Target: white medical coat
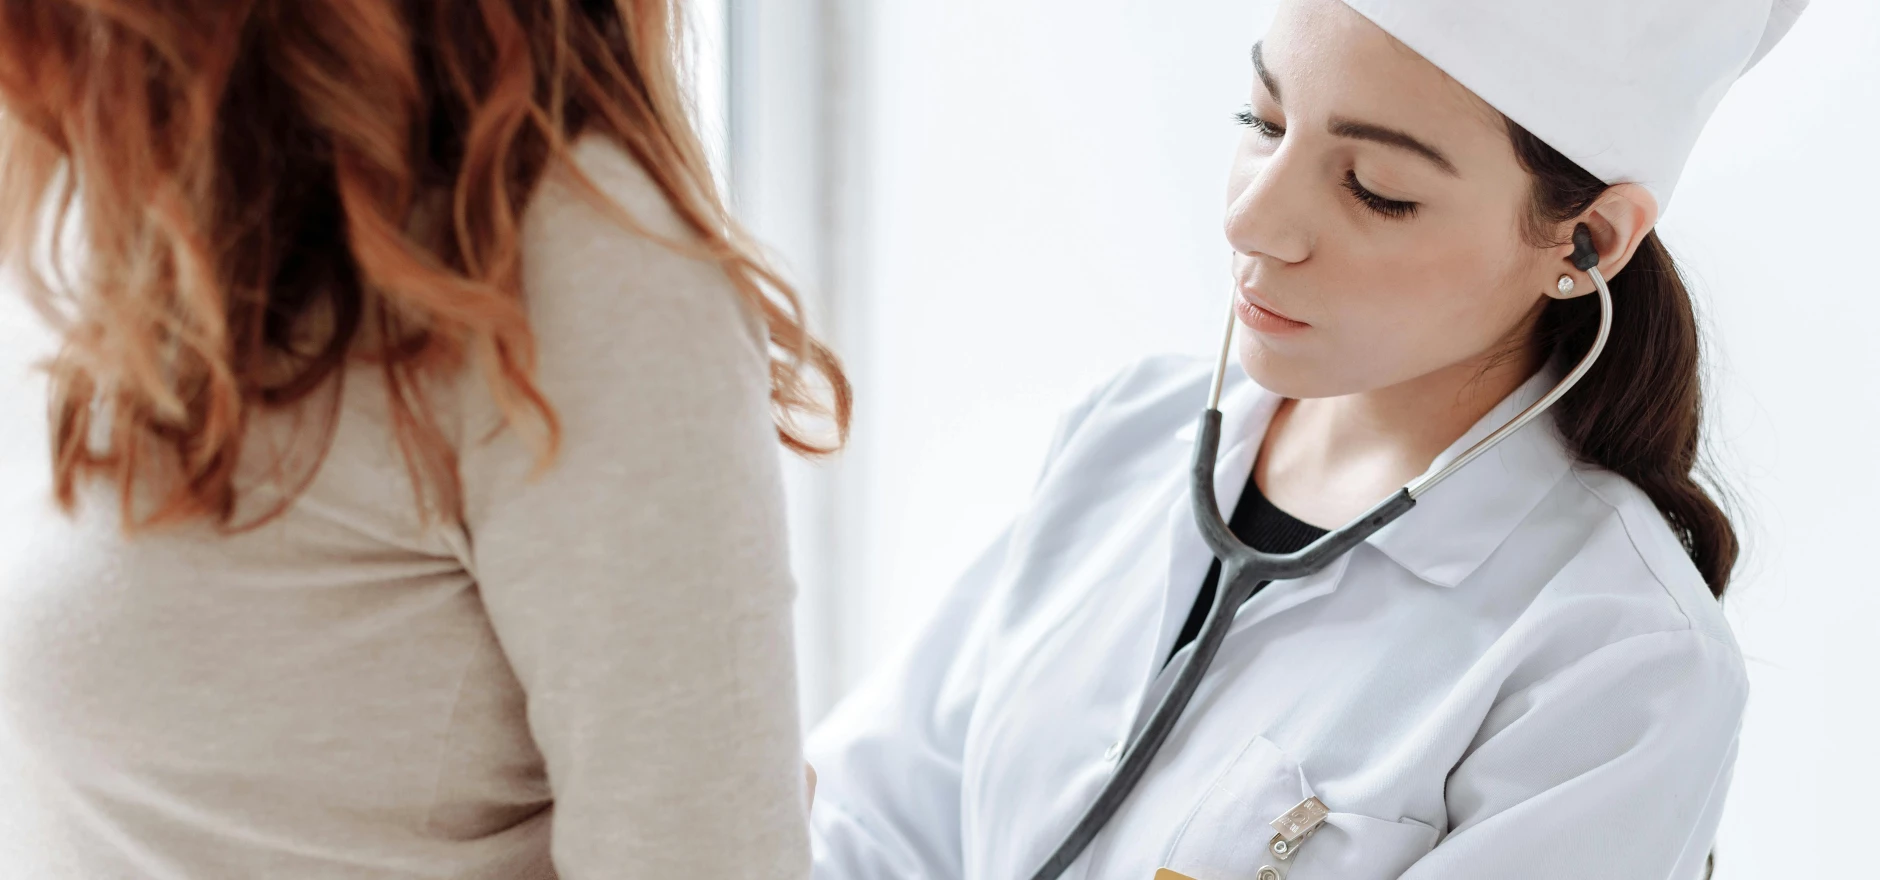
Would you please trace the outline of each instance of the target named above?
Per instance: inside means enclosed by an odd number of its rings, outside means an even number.
[[[1140,785],[1065,877],[1148,880],[1164,865],[1199,880],[1255,880],[1275,817],[1310,795],[1333,812],[1294,857],[1289,880],[1684,879],[1701,876],[1729,781],[1747,689],[1743,661],[1719,608],[1669,526],[1642,492],[1616,475],[1573,461],[1544,416],[1424,495],[1414,509],[1319,574],[1270,585],[1243,606],[1193,701]],[[1159,358],[1125,371],[1065,418],[1036,489],[1020,515],[961,579],[909,651],[870,677],[811,738],[809,753],[821,779],[812,818],[817,880],[1024,880],[1060,841],[1116,766],[1118,747],[1147,716],[1180,664],[1164,664],[1212,558],[1190,518],[1189,450],[1211,375],[1205,362]],[[1278,398],[1239,375],[1226,390],[1216,491],[1224,511],[1234,507]],[[1548,389],[1545,373],[1523,385],[1431,465],[1438,468]]]

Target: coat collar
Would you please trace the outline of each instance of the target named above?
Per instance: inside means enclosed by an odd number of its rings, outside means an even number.
[[[1413,510],[1374,535],[1368,542],[1426,582],[1451,588],[1463,582],[1497,549],[1569,470],[1573,462],[1559,437],[1551,414],[1543,414],[1421,496]],[[1553,370],[1542,370],[1518,387],[1434,460],[1423,476],[1435,473],[1546,394],[1559,379]]]
[[[1463,582],[1498,548],[1573,465],[1556,431],[1551,414],[1543,414],[1422,495],[1412,510],[1370,538],[1368,543],[1428,583],[1451,588]],[[1541,370],[1507,396],[1434,460],[1423,476],[1435,473],[1546,394],[1559,378],[1552,370]]]
[[[1411,511],[1373,536],[1366,542],[1424,581],[1447,588],[1460,584],[1496,550],[1573,464],[1557,433],[1551,416],[1544,414],[1424,494]],[[1223,449],[1217,474],[1217,494],[1224,512],[1233,509],[1280,398],[1245,379],[1223,401]],[[1559,376],[1543,369],[1507,396],[1434,460],[1424,475],[1433,474],[1551,390]]]
[[[1164,605],[1154,654],[1159,672],[1161,658],[1166,658],[1195,599],[1213,557],[1193,518],[1188,465],[1190,458],[1183,457],[1178,480],[1170,489],[1164,534],[1167,541],[1167,566],[1163,587]],[[1231,513],[1244,489],[1267,426],[1282,399],[1248,380],[1236,370],[1219,404],[1222,415],[1221,441],[1215,469],[1215,496],[1223,514]],[[1198,405],[1191,421],[1173,436],[1185,456],[1191,454],[1202,411]]]
[[[1423,495],[1412,510],[1366,542],[1421,580],[1443,587],[1456,587],[1486,560],[1572,466],[1548,416],[1543,415]],[[1215,492],[1222,512],[1232,511],[1237,504],[1264,436],[1282,399],[1236,372],[1222,398],[1222,439],[1216,467]],[[1159,660],[1144,686],[1156,677],[1213,557],[1193,523],[1184,462],[1179,485],[1173,488],[1165,529],[1168,555],[1162,614],[1154,656]],[[1426,474],[1434,473],[1548,391],[1556,377],[1544,370],[1516,389],[1433,461]],[[1265,615],[1334,589],[1347,568],[1350,553],[1331,566],[1298,582],[1283,603],[1267,609]],[[1192,422],[1174,436],[1184,450],[1191,449],[1196,427]]]

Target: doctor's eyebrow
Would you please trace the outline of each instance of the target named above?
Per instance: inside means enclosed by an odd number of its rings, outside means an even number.
[[[1416,154],[1428,160],[1450,176],[1460,176],[1456,167],[1442,152],[1406,133],[1395,129],[1340,117],[1334,117],[1328,127],[1331,134],[1341,137],[1370,141],[1399,148]]]
[[[1450,176],[1461,176],[1451,160],[1440,151],[1409,134],[1396,129],[1341,117],[1334,117],[1329,124],[1329,132],[1335,136],[1374,142],[1409,151],[1426,159]],[[1279,85],[1263,61],[1263,40],[1253,45],[1250,54],[1253,66],[1262,83],[1276,102],[1281,102]]]
[[[1263,41],[1254,43],[1250,53],[1253,67],[1265,87],[1276,102],[1280,102],[1280,90],[1275,80],[1265,65],[1263,58]]]

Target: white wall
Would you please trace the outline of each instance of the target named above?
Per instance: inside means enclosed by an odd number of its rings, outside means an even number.
[[[777,258],[825,341],[838,346],[850,310],[836,310],[853,270],[845,269],[842,228],[848,127],[837,123],[847,105],[848,46],[842,0],[729,0],[729,17],[731,194],[737,214]],[[850,662],[843,634],[856,628],[840,584],[852,581],[849,555],[838,551],[837,540],[850,531],[836,502],[846,470],[833,462],[810,463],[785,455],[796,576],[800,586],[797,608],[798,663],[805,719],[817,717],[839,696]]]
[[[0,286],[0,417],[0,466],[0,560],[17,549],[25,518],[44,512],[44,490],[51,488],[45,422],[31,417],[45,413],[39,375],[30,369],[36,360],[49,353],[49,341],[37,320],[11,286]]]
[[[956,0],[949,3],[879,3],[867,33],[865,120],[869,153],[862,254],[865,331],[849,335],[861,412],[850,466],[859,471],[846,502],[867,512],[856,533],[844,536],[862,571],[849,599],[865,610],[850,674],[868,668],[920,619],[964,560],[995,533],[1026,493],[1058,413],[1083,392],[1134,358],[1162,351],[1205,351],[1217,338],[1228,291],[1219,223],[1225,168],[1237,134],[1230,115],[1246,100],[1247,54],[1261,12],[1253,3],[1192,3],[1170,16],[1168,4],[1106,0]]]
[[[1249,0],[951,0],[945,3],[878,2],[860,33],[858,122],[868,148],[850,308],[861,329],[845,335],[863,410],[839,501],[850,514],[830,545],[853,566],[846,578],[812,587],[837,589],[849,612],[838,691],[902,642],[968,557],[1016,508],[1027,491],[1057,411],[1113,369],[1145,352],[1205,352],[1214,340],[1225,287],[1226,250],[1218,227],[1225,166],[1235,134],[1228,114],[1246,100],[1249,49],[1268,3]],[[1700,144],[1662,231],[1694,275],[1713,351],[1714,452],[1737,495],[1749,552],[1727,605],[1751,664],[1754,690],[1737,777],[1720,842],[1720,878],[1851,877],[1871,870],[1864,832],[1880,817],[1880,718],[1874,681],[1880,674],[1880,583],[1864,554],[1879,522],[1880,468],[1872,456],[1880,399],[1872,384],[1880,291],[1870,259],[1880,238],[1880,122],[1880,5],[1866,0],[1817,0],[1789,38],[1725,101]]]
[[[1870,875],[1874,861],[1869,849],[1880,790],[1880,582],[1869,554],[1880,519],[1880,464],[1873,458],[1880,429],[1880,393],[1873,384],[1880,331],[1880,285],[1872,260],[1880,234],[1880,148],[1880,5],[1867,0],[1817,0],[1790,37],[1727,99],[1700,144],[1663,233],[1693,268],[1712,328],[1718,421],[1712,449],[1739,496],[1749,553],[1727,608],[1750,664],[1753,690],[1737,777],[1722,833],[1720,878]]]

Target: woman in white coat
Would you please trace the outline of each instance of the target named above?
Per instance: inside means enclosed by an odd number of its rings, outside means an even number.
[[[1269,585],[1241,606],[1209,673],[1143,780],[1064,877],[1237,879],[1694,878],[1704,874],[1732,766],[1747,691],[1743,660],[1718,607],[1738,549],[1729,519],[1693,477],[1701,421],[1697,337],[1687,290],[1653,228],[1696,134],[1725,88],[1780,36],[1799,8],[1757,0],[1601,0],[1564,10],[1541,0],[1290,0],[1254,51],[1251,98],[1227,193],[1242,376],[1226,384],[1216,493],[1243,542],[1288,552],[1449,461],[1546,392],[1589,348],[1600,318],[1592,279],[1569,261],[1575,227],[1589,228],[1615,301],[1611,342],[1583,381],[1545,415],[1423,496],[1415,509],[1319,573]],[[1219,576],[1189,511],[1189,448],[1211,377],[1207,362],[1167,359],[1140,364],[1099,389],[1065,418],[1030,502],[961,580],[917,642],[843,704],[810,741],[822,786],[811,816],[818,878],[1029,878],[1084,812],[1187,655]],[[1330,813],[1286,862],[1273,864],[1270,821],[1315,796]]]

